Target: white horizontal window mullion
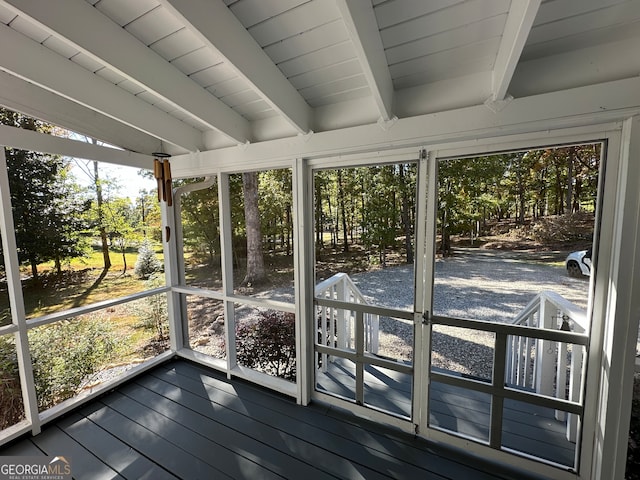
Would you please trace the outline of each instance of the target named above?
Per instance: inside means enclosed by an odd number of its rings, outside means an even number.
[[[338,309],[366,313],[375,314],[400,319],[413,321],[414,317],[414,312],[403,310],[398,310],[366,304],[359,304],[323,298],[315,298],[315,304],[321,306],[333,307]]]
[[[166,293],[170,291],[170,287],[161,287],[151,290],[147,290],[115,299],[111,300],[106,300],[94,303],[90,305],[74,308],[46,315],[33,319],[27,320],[27,328],[32,328],[70,319],[93,312],[149,297],[154,295]]]

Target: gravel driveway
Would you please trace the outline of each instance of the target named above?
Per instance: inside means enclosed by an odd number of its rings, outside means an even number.
[[[434,314],[494,321],[507,321],[517,315],[536,294],[543,290],[553,290],[581,308],[587,309],[589,278],[572,278],[567,275],[564,267],[550,265],[535,261],[535,256],[529,253],[509,252],[473,249],[456,249],[455,256],[437,259],[435,265],[434,304]],[[362,292],[372,303],[390,307],[411,310],[413,306],[413,266],[407,265],[356,274],[350,276]]]
[[[455,256],[437,259],[435,265],[434,300],[434,314],[446,316],[505,322],[512,320],[536,294],[543,290],[552,290],[586,311],[589,285],[588,279],[570,278],[563,267],[546,264],[540,261],[532,253],[471,249],[456,249]],[[490,379],[494,339],[491,333],[436,325],[433,330],[432,345],[432,363],[435,366]],[[408,310],[413,310],[413,267],[408,265],[351,275],[353,280],[369,302],[383,306]],[[413,330],[411,322],[382,317],[380,327],[380,355],[410,361]]]
[[[437,259],[435,263],[434,314],[445,316],[504,322],[509,322],[542,290],[554,291],[579,307],[587,310],[589,279],[568,277],[564,266],[553,265],[550,261],[562,263],[567,253],[543,254],[531,252],[456,248],[454,256]],[[491,376],[490,366],[493,353],[493,335],[483,332],[436,325],[433,330],[432,345],[432,365],[486,378]],[[350,275],[369,303],[381,306],[413,311],[414,272],[410,264]],[[412,361],[413,322],[381,317],[380,328],[380,354],[391,358]],[[294,303],[293,288],[284,288],[261,293],[255,296]]]

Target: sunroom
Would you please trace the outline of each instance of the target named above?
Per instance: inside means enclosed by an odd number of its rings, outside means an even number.
[[[624,479],[640,314],[640,0],[214,0],[0,0],[0,105],[6,118],[22,119],[0,125],[0,232],[4,266],[0,302],[7,316],[0,325],[3,409],[8,404],[20,414],[4,417],[0,437],[2,466],[37,457],[67,464],[74,478],[487,478]],[[22,192],[55,171],[85,175],[83,190],[56,186],[70,196],[51,200]],[[57,242],[53,230],[85,239],[85,255]],[[46,264],[28,251],[28,240],[48,246]],[[26,224],[66,209],[65,221]],[[137,272],[144,256],[156,274]],[[58,379],[66,375],[77,379],[71,387]]]

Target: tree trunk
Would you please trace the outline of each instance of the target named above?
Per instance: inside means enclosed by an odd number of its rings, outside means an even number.
[[[320,181],[319,176],[316,176],[316,180],[314,185],[315,189],[315,217],[316,239],[316,243],[317,247],[322,248],[324,247],[323,238],[324,223],[323,219],[322,208],[322,186]]]
[[[289,256],[291,255],[292,233],[293,230],[292,219],[291,205],[287,204],[285,209],[286,221],[286,255]]]
[[[566,213],[568,214],[572,213],[573,207],[573,171],[575,151],[575,147],[571,147],[569,150],[568,162],[567,171],[567,181],[566,204]]]
[[[262,244],[261,223],[260,215],[258,207],[258,176],[257,172],[242,173],[243,183],[245,223],[247,236],[247,268],[245,277],[242,282],[242,286],[248,286],[260,284],[266,282],[266,275],[264,264]]]
[[[556,195],[556,207],[555,211],[556,215],[564,215],[563,187],[562,189],[562,171],[557,159],[555,159],[554,163],[556,171],[555,183]]]
[[[37,261],[35,258],[31,258],[30,261],[31,271],[33,280],[34,279],[38,279],[39,277],[37,267]]]
[[[407,193],[407,189],[405,184],[404,165],[399,165],[399,172],[400,186],[402,193],[401,197],[402,205],[402,217],[401,219],[404,227],[406,255],[406,263],[413,264],[414,258],[413,249],[411,239],[411,222],[409,208],[409,201]]]
[[[126,273],[127,268],[126,253],[126,248],[123,246],[121,250],[123,261],[123,270],[122,274],[125,275]]]
[[[96,195],[98,212],[98,221],[101,240],[104,268],[105,271],[109,270],[111,266],[109,251],[108,240],[106,230],[104,223],[103,210],[103,196],[102,188],[99,177],[98,161],[94,161],[94,183],[96,191]]]
[[[331,195],[330,193],[327,197],[328,211],[328,218],[330,223],[331,229],[330,233],[331,237],[331,247],[334,248],[336,247],[336,239],[334,234],[333,223],[333,218],[331,202]]]
[[[345,207],[344,194],[341,170],[338,170],[338,191],[341,220],[342,220],[343,240],[343,252],[349,252],[349,247],[347,227]]]
[[[448,206],[442,210],[441,225],[441,251],[444,256],[449,255],[451,249],[450,242],[450,238],[449,231],[447,225],[448,218],[447,211]]]
[[[523,175],[522,168],[522,157],[519,157],[517,161],[518,161],[517,174],[517,180],[519,203],[519,209],[516,223],[520,224],[524,224],[525,217],[526,199],[525,194],[526,194]]]

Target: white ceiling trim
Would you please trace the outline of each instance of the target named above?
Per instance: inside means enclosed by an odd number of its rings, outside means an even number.
[[[103,162],[130,167],[140,168],[149,170],[153,169],[153,157],[133,152],[68,139],[21,128],[0,125],[0,145],[14,148],[70,157]]]
[[[159,96],[163,100],[197,118],[209,127],[217,130],[226,135],[235,143],[244,143],[250,139],[250,129],[249,122],[177,69],[126,31],[84,0],[57,0],[53,2],[42,2],[38,0],[1,0],[18,14],[26,16],[43,27],[52,34],[58,35],[95,60],[113,69],[126,78]]]
[[[257,163],[268,165],[273,161],[295,158],[317,158],[417,146],[435,146],[439,148],[446,143],[468,141],[477,142],[478,139],[582,126],[621,120],[640,113],[640,98],[636,95],[640,88],[640,77],[622,80],[534,96],[514,99],[507,107],[495,113],[481,105],[443,112],[399,119],[391,130],[381,131],[377,125],[364,125],[332,131],[317,133],[309,138],[282,139],[262,142],[241,147],[231,147],[176,156],[172,165],[172,173],[175,178],[197,176],[211,171],[211,165]]]
[[[370,0],[337,0],[337,5],[356,51],[358,58],[378,109],[382,120],[388,121],[393,118],[392,110],[394,89],[383,45],[374,11]]]
[[[162,0],[162,4],[175,15],[210,48],[225,59],[238,76],[246,80],[269,105],[283,116],[298,133],[304,134],[311,131],[312,109],[228,8],[221,0]]]
[[[70,130],[134,152],[149,153],[160,150],[160,140],[154,137],[51,92],[5,72],[0,71],[0,104],[6,108]]]
[[[59,95],[151,135],[189,151],[202,149],[202,132],[173,117],[80,66],[68,60],[7,26],[0,24],[0,45],[11,45],[11,48],[0,48],[0,66],[4,70]]]
[[[499,102],[505,99],[511,80],[541,3],[541,0],[513,0],[510,7],[493,71],[492,94],[492,101]]]

